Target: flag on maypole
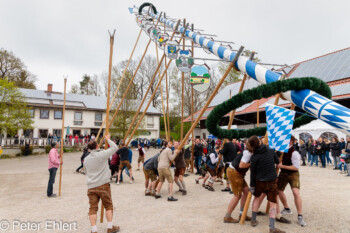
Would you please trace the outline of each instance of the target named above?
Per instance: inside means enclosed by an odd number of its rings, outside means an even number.
[[[272,149],[282,152],[288,152],[288,147],[290,142],[294,120],[295,115],[295,111],[287,109],[273,105],[267,104],[266,109],[266,117],[267,127],[269,146]]]

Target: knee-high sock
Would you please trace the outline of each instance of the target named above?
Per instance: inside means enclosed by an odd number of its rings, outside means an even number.
[[[182,188],[181,184],[179,180],[177,180],[176,183],[179,188],[182,189]]]
[[[186,190],[186,186],[184,181],[181,181],[182,189],[185,190]]]

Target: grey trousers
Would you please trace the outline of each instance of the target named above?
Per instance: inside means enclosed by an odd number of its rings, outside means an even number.
[[[346,175],[350,176],[350,163],[347,163],[347,166],[348,174]]]
[[[335,169],[338,169],[338,166],[340,161],[338,156],[332,156],[334,161],[334,165]]]

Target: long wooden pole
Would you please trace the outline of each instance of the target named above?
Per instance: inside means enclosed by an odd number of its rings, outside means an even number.
[[[152,86],[158,71],[159,70],[164,59],[165,58],[165,54],[164,53],[157,67],[149,84],[149,86],[142,100],[140,105],[139,106],[138,110],[137,110],[131,123],[126,134],[125,133],[124,141],[126,141],[129,134],[135,122],[146,99],[149,91],[150,91],[151,86]],[[175,32],[173,32],[172,37],[171,35],[170,41],[172,40],[175,34]],[[177,28],[180,22],[179,20],[175,28]],[[157,89],[158,88],[154,89],[157,90]]]
[[[62,122],[61,137],[61,141],[60,158],[60,163],[61,161],[60,169],[59,186],[59,198],[61,195],[62,171],[63,154],[64,140],[64,123],[65,113],[66,95],[66,86],[67,78],[65,78],[64,81],[64,100],[62,116]]]
[[[148,102],[148,103],[141,116],[137,124],[131,134],[129,138],[127,143],[125,144],[127,145],[129,144],[132,138],[139,126],[143,118],[147,111],[150,104],[156,93],[157,92],[155,91],[154,91],[151,97]],[[163,78],[167,72],[167,70],[172,60],[170,60],[166,66],[164,71],[162,75],[159,79],[158,83],[155,89],[156,90],[159,88],[159,84],[160,85]],[[184,33],[185,33],[188,26],[188,24],[185,28],[185,29],[182,34],[180,40],[180,44],[181,42],[181,40],[184,39]],[[172,35],[171,39],[171,41],[173,37]],[[164,54],[163,57],[165,57]],[[155,73],[156,74],[157,70]],[[145,96],[146,97],[147,93]]]
[[[213,92],[206,103],[198,116],[195,121],[192,125],[190,129],[182,141],[178,148],[178,150],[181,150],[185,144],[186,141],[189,137],[192,132],[196,126],[207,109],[212,100],[216,95],[218,93],[219,89],[225,80],[232,68],[234,68],[234,64],[237,60],[239,55],[242,51],[244,47],[242,45],[239,50],[236,55],[236,56],[233,60],[229,65],[226,71],[215,88]]]
[[[182,89],[181,96],[182,94],[181,105],[181,128],[180,139],[182,142],[183,138],[183,126],[184,110],[184,72],[182,72]],[[185,40],[183,40],[183,50],[185,50]],[[186,23],[186,19],[183,20],[184,26]]]
[[[194,95],[193,97],[194,91],[192,84],[191,87],[191,119],[191,125],[193,125],[194,121]],[[191,170],[193,174],[194,172],[194,129],[192,132],[192,137],[191,135],[192,140],[191,155]],[[193,41],[191,42],[192,48],[192,55],[194,58],[194,43]],[[193,30],[193,23],[192,25],[192,32]]]
[[[139,40],[140,36],[142,32],[142,30],[141,28],[136,41],[131,54],[128,61],[126,66],[124,70],[121,78],[118,84],[118,86],[111,101],[111,103],[109,107],[111,109],[115,99],[117,95],[122,82],[124,78],[128,67],[130,62],[131,61],[135,50]],[[105,124],[107,118],[105,117],[100,128],[96,137],[96,140],[98,140],[98,138]]]
[[[114,121],[115,117],[116,117],[119,110],[122,105],[122,104],[126,97],[130,88],[131,88],[133,84],[133,80],[134,80],[140,67],[143,60],[145,56],[149,46],[151,42],[151,39],[150,39],[143,54],[135,71],[133,76],[129,82],[129,83],[126,90],[125,91],[113,115],[110,122],[109,127],[111,127],[111,126]],[[102,142],[102,140],[101,139],[99,146]]]
[[[162,85],[160,85],[161,97],[162,106],[163,116],[164,124],[165,132],[166,138],[167,136],[167,127],[166,114],[164,105],[163,94],[163,90]],[[159,65],[159,61],[158,48],[155,42],[156,53],[157,57],[157,62]],[[161,75],[161,73],[159,69],[159,78]]]
[[[109,65],[108,82],[107,93],[107,97],[106,116],[105,120],[106,124],[106,129],[105,134],[106,136],[109,132],[109,121],[110,103],[110,97],[111,79],[112,65],[113,55],[113,51],[114,41],[115,29],[112,35],[110,32],[110,48]],[[102,202],[101,205],[101,211],[100,222],[103,223],[104,219],[104,206]],[[106,139],[105,142],[105,149],[108,149],[108,143]],[[100,144],[103,142],[103,139],[101,139]]]

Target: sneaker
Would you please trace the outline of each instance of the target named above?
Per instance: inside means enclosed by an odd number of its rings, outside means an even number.
[[[291,224],[291,221],[283,217],[277,218],[276,216],[276,221],[281,223],[290,224]]]
[[[229,194],[233,194],[233,191],[229,191]]]
[[[298,216],[298,224],[301,226],[306,226],[306,225],[305,221],[304,221],[302,216]]]
[[[115,184],[119,185],[121,183],[119,181]]]
[[[185,190],[183,190],[182,193],[182,195],[187,195],[187,191]]]
[[[161,195],[157,195],[157,193],[154,197],[156,198],[154,199],[157,199],[161,198]]]
[[[227,192],[231,191],[231,189],[227,187],[226,188],[221,190],[223,192]]]
[[[120,231],[120,227],[118,226],[112,226],[112,228],[108,228],[107,231],[107,233],[115,233]]]
[[[145,196],[151,196],[151,192],[147,192],[146,191]]]
[[[258,225],[258,221],[256,220],[251,220],[251,225],[252,227],[256,227]]]
[[[270,229],[270,231],[268,232],[273,233],[286,233],[286,232],[281,230],[277,228],[273,228],[275,229]]]
[[[208,187],[208,191],[210,191],[214,192],[215,191],[213,187]]]
[[[290,210],[291,209],[287,210],[284,208],[281,212],[282,215],[292,215],[292,211]]]
[[[233,217],[226,218],[228,217],[224,217],[224,223],[237,223],[240,221],[236,219],[231,218]]]
[[[57,197],[57,195],[55,194],[50,194],[52,195],[47,196],[51,198],[52,197]]]
[[[206,186],[203,188],[207,189],[211,186],[207,185],[204,185]]]
[[[185,177],[191,176],[188,174],[184,174],[184,178]]]
[[[172,196],[170,198],[169,196],[167,200],[170,201],[178,201],[178,199],[177,199]]]
[[[253,219],[249,216],[246,216],[245,222],[246,221],[251,221]],[[239,222],[241,219],[241,214],[239,217]]]
[[[133,184],[133,181],[131,179],[129,183],[132,184]]]
[[[196,184],[199,184],[199,180],[196,178],[195,180]]]

